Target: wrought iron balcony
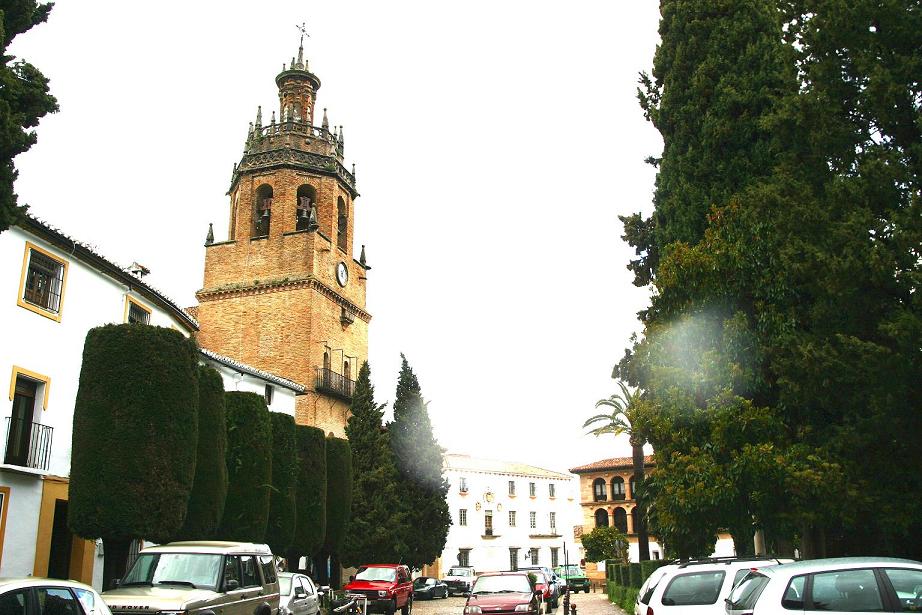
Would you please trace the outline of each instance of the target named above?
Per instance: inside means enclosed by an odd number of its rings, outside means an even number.
[[[355,381],[335,372],[328,368],[316,368],[315,390],[318,392],[324,393],[350,402],[354,393],[355,385]]]
[[[7,435],[4,459],[5,464],[13,465],[41,470],[48,470],[52,443],[53,428],[48,426],[17,418],[7,417]]]

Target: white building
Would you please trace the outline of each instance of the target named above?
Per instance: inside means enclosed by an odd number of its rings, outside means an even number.
[[[524,464],[476,458],[464,455],[449,454],[444,457],[444,474],[450,484],[447,499],[453,522],[435,574],[444,573],[452,565],[471,565],[477,572],[514,569],[526,565],[554,566],[564,563],[565,551],[570,562],[578,562],[580,557],[578,544],[574,540],[573,528],[581,524],[577,482],[573,476]]]
[[[0,577],[43,576],[74,579],[101,587],[102,558],[96,543],[71,534],[66,524],[73,415],[85,338],[89,329],[109,323],[139,322],[176,329],[189,337],[199,328],[196,320],[174,302],[142,280],[143,267],[122,268],[89,247],[34,218],[29,217],[0,234],[0,295],[0,321],[4,326],[4,342],[0,347],[0,375],[9,374],[9,411],[0,413],[0,434],[3,451],[0,466]],[[266,395],[271,409],[294,415],[294,396],[304,391],[303,386],[204,350],[201,359],[221,371],[226,390],[247,390]]]

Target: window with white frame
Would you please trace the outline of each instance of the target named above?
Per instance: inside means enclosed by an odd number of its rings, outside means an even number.
[[[511,509],[508,513],[509,527],[516,527],[516,511],[512,510]]]
[[[536,566],[539,564],[539,548],[531,548],[529,554],[531,562],[531,565]]]
[[[530,528],[532,529],[536,529],[536,513],[535,511],[531,511],[530,513],[529,511],[529,520]]]
[[[515,496],[516,489],[515,488],[515,481],[508,481],[508,495],[511,496]]]
[[[459,515],[458,519],[459,523],[459,526],[467,526],[467,509],[459,509]]]
[[[552,532],[556,531],[556,512],[550,512],[549,515],[549,525]]]
[[[468,489],[466,477],[460,477],[460,481],[459,488],[460,493],[467,493]]]
[[[536,483],[530,481],[529,486],[529,493],[530,497],[535,497],[536,495]]]

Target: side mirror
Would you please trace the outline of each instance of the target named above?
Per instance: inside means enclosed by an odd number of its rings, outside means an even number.
[[[234,579],[230,579],[225,582],[225,591],[232,591],[238,589],[239,585],[238,581]]]
[[[351,583],[355,581],[355,575],[350,575],[349,578],[349,583]]]

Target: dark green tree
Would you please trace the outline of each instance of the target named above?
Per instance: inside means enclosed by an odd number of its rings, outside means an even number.
[[[36,67],[7,53],[7,49],[15,37],[46,21],[53,3],[38,3],[33,0],[18,0],[13,2],[5,2],[0,9],[0,40],[2,44],[2,65],[0,69],[0,233],[10,227],[26,209],[17,205],[17,196],[14,191],[14,183],[18,174],[14,165],[14,157],[28,150],[38,139],[34,129],[42,116],[58,110],[57,100],[49,93],[48,81]]]
[[[422,397],[419,382],[405,356],[401,355],[402,363],[398,381],[394,406],[394,421],[389,424],[390,443],[401,477],[401,500],[407,520],[404,542],[407,548],[402,561],[415,569],[421,569],[424,565],[432,563],[443,551],[451,521],[446,498],[449,485],[442,475],[443,451],[434,436],[426,404]]]
[[[340,571],[340,562],[347,529],[351,518],[352,510],[353,478],[352,451],[348,440],[329,436],[326,447],[328,476],[326,499],[326,533],[322,553],[322,562],[316,567],[321,574],[321,580],[335,587],[341,586]],[[327,564],[334,575],[331,579],[327,573]]]
[[[793,69],[781,40],[781,15],[775,4],[761,0],[661,0],[660,42],[654,58],[652,75],[642,74],[638,96],[645,115],[661,134],[664,144],[662,156],[650,160],[658,169],[652,218],[646,219],[640,214],[624,217],[625,238],[637,251],[639,257],[628,266],[635,274],[635,284],[645,286],[654,278],[661,258],[673,242],[696,243],[702,238],[711,206],[723,204],[754,181],[770,173],[773,165],[772,134],[763,123],[778,96],[794,86]]]
[[[382,424],[383,406],[375,402],[368,363],[364,362],[360,370],[351,405],[351,415],[345,427],[352,453],[353,478],[352,511],[341,554],[343,563],[349,567],[375,561],[406,561],[407,546],[403,540],[406,535],[407,515],[401,501],[405,493],[389,442],[388,432]]]
[[[123,575],[130,542],[138,537],[161,543],[173,537],[183,523],[194,478],[198,432],[197,350],[192,342],[175,330],[144,325],[127,324],[96,327],[87,333],[74,412],[69,495],[68,525],[75,534],[88,539],[102,538],[105,546],[104,587],[111,588],[113,580]]]
[[[298,516],[298,512],[296,508],[299,472],[298,446],[295,423],[293,417],[279,412],[270,412],[272,436],[272,476],[269,511],[265,540],[275,554],[285,554],[293,542]]]
[[[262,396],[253,393],[232,391],[225,394],[227,426],[227,464],[229,485],[222,522],[218,534],[225,539],[261,543],[265,541],[269,514],[270,494],[272,479],[272,426],[269,411]]]
[[[322,549],[327,527],[327,462],[326,439],[323,429],[299,424],[296,428],[296,443],[298,470],[296,503],[297,519],[292,543],[286,554],[290,570],[297,568],[301,557],[305,556],[309,565],[312,558]]]
[[[212,368],[200,365],[198,369],[199,394],[198,417],[198,444],[196,450],[195,476],[184,523],[174,540],[193,540],[214,539],[223,514],[228,485],[226,458],[227,440],[224,391],[221,375]]]

